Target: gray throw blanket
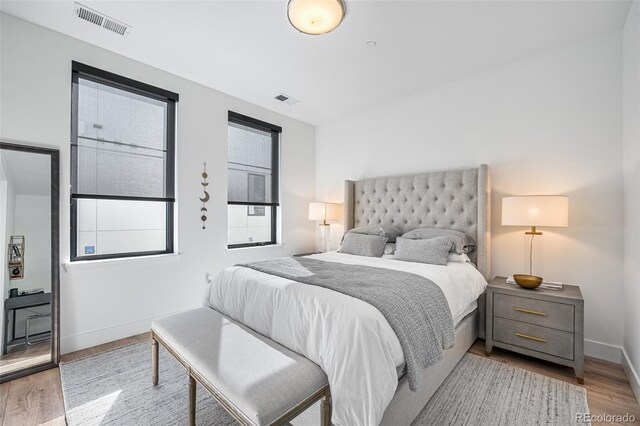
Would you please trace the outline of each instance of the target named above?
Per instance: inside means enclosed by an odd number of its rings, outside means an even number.
[[[357,298],[377,308],[386,319],[396,334],[404,353],[410,390],[415,391],[421,386],[423,369],[436,363],[442,358],[442,351],[454,346],[454,328],[452,315],[445,297],[441,289],[429,279],[407,272],[357,265],[350,265],[305,258],[281,258],[265,261],[237,265],[306,284],[324,287]]]

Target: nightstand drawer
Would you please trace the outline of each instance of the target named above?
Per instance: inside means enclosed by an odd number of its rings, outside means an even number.
[[[499,317],[551,328],[570,332],[574,332],[574,309],[573,305],[565,304],[509,295],[498,293],[493,293],[494,298],[493,303],[493,315]]]
[[[506,319],[494,317],[493,324],[493,339],[502,342],[571,360],[574,358],[574,337],[573,333],[548,328]]]

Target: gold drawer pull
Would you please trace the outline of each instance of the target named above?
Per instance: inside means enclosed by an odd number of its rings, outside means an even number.
[[[530,310],[519,308],[515,308],[516,311],[526,313],[542,316],[547,316],[547,314],[546,313]]]
[[[546,339],[537,337],[531,336],[525,334],[519,333],[515,333],[515,335],[519,337],[528,339],[541,342],[546,342]]]

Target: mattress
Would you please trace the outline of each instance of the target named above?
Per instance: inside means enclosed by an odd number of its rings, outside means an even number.
[[[452,319],[454,319],[454,327],[457,327],[460,322],[470,313],[477,309],[478,305],[477,299],[472,302],[463,310],[456,316]]]

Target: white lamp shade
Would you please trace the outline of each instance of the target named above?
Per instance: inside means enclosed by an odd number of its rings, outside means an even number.
[[[506,197],[502,199],[502,225],[509,226],[529,226],[552,227],[568,227],[568,197],[564,196],[519,196],[517,197]]]
[[[318,35],[327,33],[335,29],[341,22],[345,14],[344,2],[341,0],[290,0],[288,6],[287,12],[289,21],[295,28],[301,32],[312,35]]]
[[[309,220],[318,221],[335,221],[340,219],[340,204],[317,202],[313,202],[309,204]]]

